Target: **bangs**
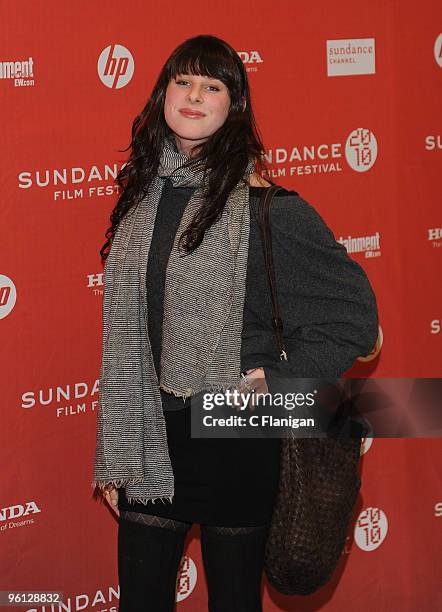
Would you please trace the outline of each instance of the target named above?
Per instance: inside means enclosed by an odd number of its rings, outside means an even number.
[[[218,49],[213,53],[208,52],[207,48],[195,48],[191,49],[187,48],[173,58],[168,67],[169,78],[173,78],[180,74],[189,74],[212,78],[220,80],[229,86],[235,79],[232,77],[235,72],[235,67],[232,62],[230,57],[224,54],[221,56]]]

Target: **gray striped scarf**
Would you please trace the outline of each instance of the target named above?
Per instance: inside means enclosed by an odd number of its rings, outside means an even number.
[[[240,378],[241,339],[250,224],[248,179],[255,166],[250,159],[244,178],[230,193],[221,217],[205,232],[203,241],[193,253],[182,256],[177,248],[178,239],[200,206],[207,176],[203,171],[181,167],[189,158],[178,151],[170,135],[164,141],[158,172],[145,197],[123,217],[114,236],[104,270],[103,334],[93,487],[103,488],[107,485],[125,486],[127,500],[145,503],[165,498],[171,502],[174,494],[174,477],[168,450],[165,420],[162,408],[160,388],[184,399],[204,390],[213,391],[230,389]],[[146,269],[156,214],[166,177],[170,178],[175,186],[197,186],[185,209],[175,238],[166,269],[160,381],[155,369],[148,333],[148,318],[146,288]]]

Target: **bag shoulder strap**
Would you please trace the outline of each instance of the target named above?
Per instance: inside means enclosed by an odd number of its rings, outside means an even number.
[[[284,343],[282,331],[283,331],[283,324],[280,316],[277,295],[276,282],[273,264],[272,239],[270,221],[270,208],[275,192],[283,188],[277,185],[273,185],[265,190],[261,197],[259,209],[259,222],[264,258],[271,295],[272,311],[272,322],[279,351],[280,360],[288,361],[288,354]]]

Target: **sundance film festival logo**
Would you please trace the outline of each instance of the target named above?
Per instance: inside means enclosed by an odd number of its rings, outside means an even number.
[[[376,549],[383,543],[388,531],[388,521],[386,515],[380,508],[374,507],[369,507],[360,513],[356,522],[354,530],[354,538],[356,543],[360,549],[365,551],[370,552]]]
[[[87,383],[82,381],[71,384],[59,385],[52,387],[36,389],[23,392],[21,398],[21,408],[26,409],[31,409],[44,407],[48,406],[53,409],[57,418],[75,416],[95,411],[98,406],[98,399],[93,398],[99,394],[99,379],[95,379],[92,383]]]
[[[119,609],[120,591],[120,587],[107,586],[102,588],[81,593],[75,593],[68,596],[61,592],[62,600],[49,604],[47,600],[44,605],[36,605],[36,602],[43,601],[43,598],[33,600],[32,607],[27,606],[28,612],[115,612]],[[17,612],[24,607],[20,606],[15,608]],[[33,593],[38,593],[34,590]]]
[[[11,278],[4,275],[0,274],[0,320],[10,314],[15,305],[17,296],[16,288]]]
[[[425,150],[432,151],[437,150],[435,151],[439,151],[442,150],[442,138],[440,134],[435,134],[437,135],[430,135],[425,138]]]
[[[287,164],[287,167],[277,167],[271,168],[269,174],[271,178],[279,178],[285,176],[327,174],[343,171],[342,160],[345,152],[345,158],[350,168],[358,172],[364,172],[370,169],[376,161],[377,155],[377,143],[374,133],[366,127],[353,129],[349,134],[345,143],[339,142],[294,145],[290,147],[280,147],[268,150],[265,155],[266,162],[272,166]]]
[[[197,580],[197,569],[195,564],[191,557],[187,555],[184,555],[181,560],[176,583],[176,602],[179,602],[187,598],[191,594],[195,587]]]
[[[439,319],[435,319],[430,322],[430,333],[434,335],[435,334],[439,334],[441,331],[441,320]]]
[[[361,456],[367,453],[370,449],[372,446],[374,438],[370,437],[364,437],[362,438],[360,454]]]
[[[100,55],[97,68],[99,76],[104,85],[112,89],[118,89],[127,85],[132,78],[134,71],[134,60],[130,51],[124,46],[117,44],[112,44],[105,48]]]
[[[435,42],[434,49],[434,54],[436,62],[441,68],[442,66],[442,33],[440,34],[439,34]]]
[[[122,163],[95,165],[86,167],[78,166],[58,168],[23,170],[18,173],[18,189],[50,188],[52,192],[53,201],[65,201],[99,197],[107,197],[119,193],[119,186],[115,181],[119,171],[127,162]],[[109,180],[113,184],[99,184]]]
[[[345,144],[345,154],[347,162],[352,169],[358,172],[365,172],[371,168],[376,161],[378,148],[376,139],[374,133],[366,128],[357,128],[350,133]]]

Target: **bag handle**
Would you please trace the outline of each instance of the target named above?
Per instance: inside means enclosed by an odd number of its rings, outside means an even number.
[[[259,221],[264,257],[267,273],[271,296],[272,310],[272,322],[278,348],[280,360],[288,361],[288,355],[283,338],[283,324],[279,313],[279,309],[277,297],[276,282],[273,264],[272,239],[270,221],[270,208],[275,192],[283,188],[277,185],[273,185],[265,189],[261,197],[259,209]]]

